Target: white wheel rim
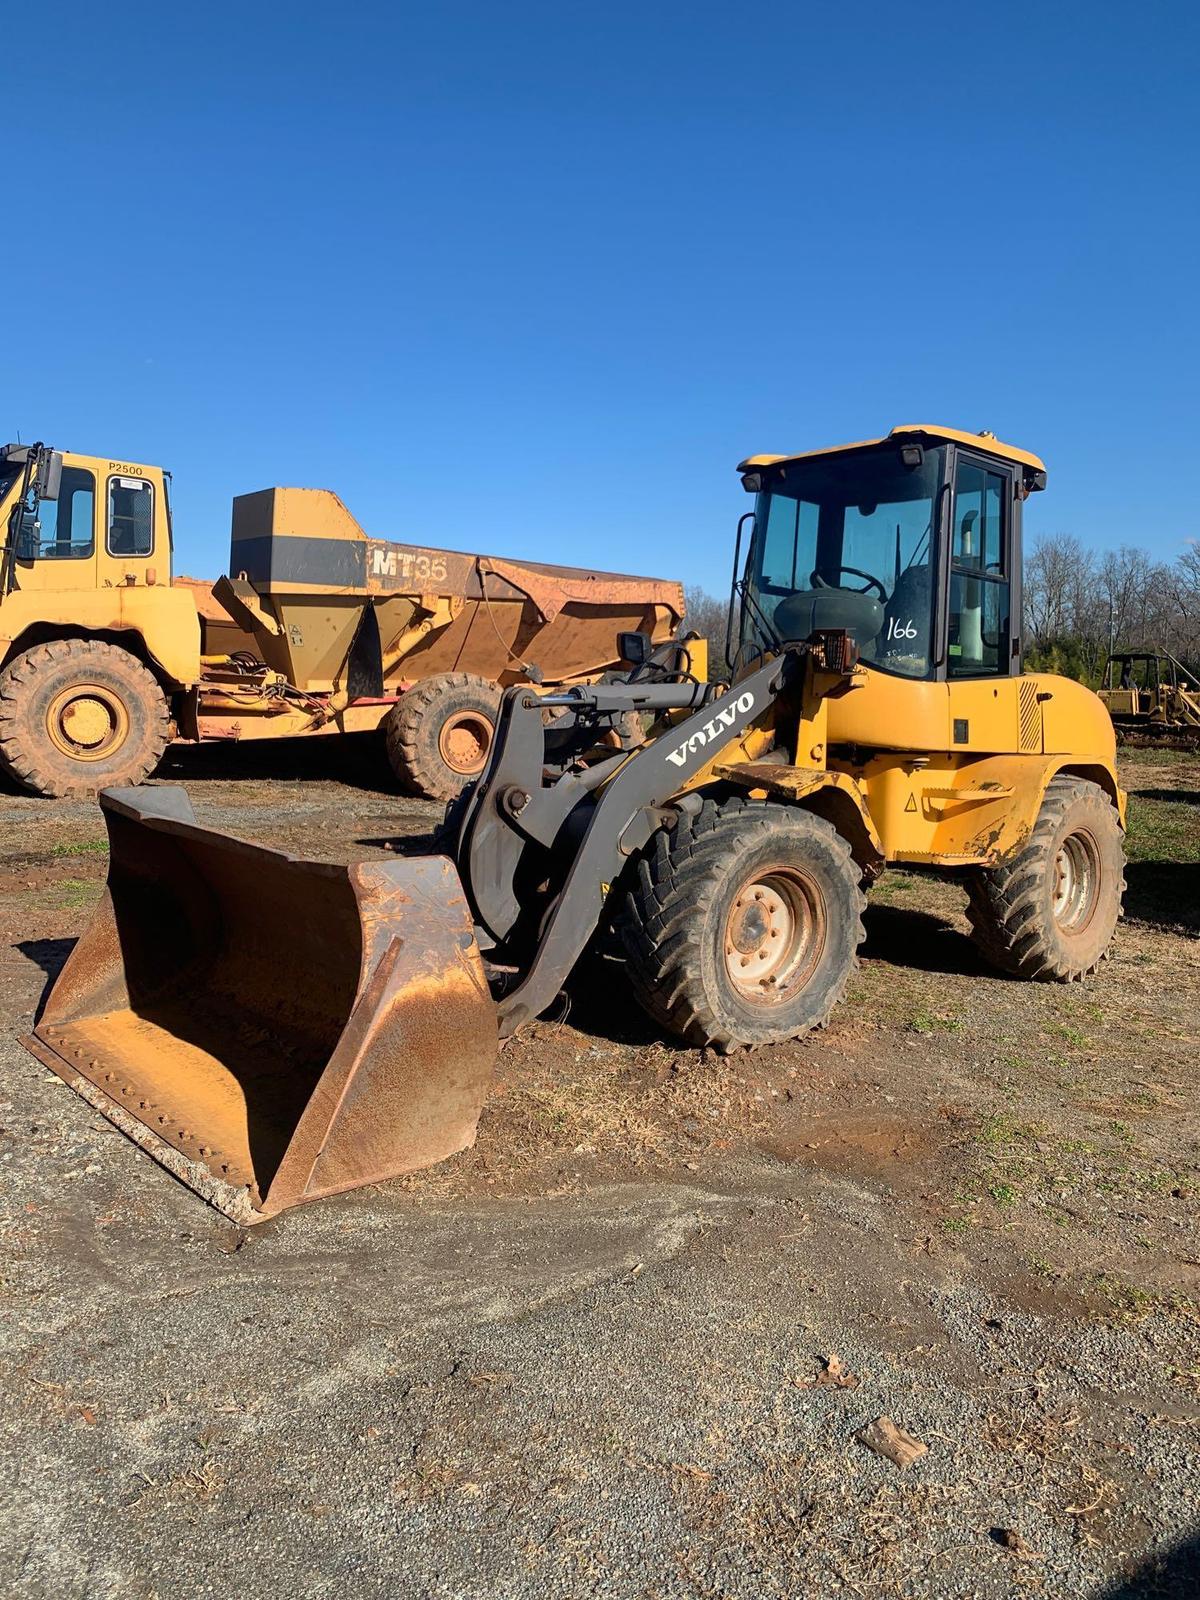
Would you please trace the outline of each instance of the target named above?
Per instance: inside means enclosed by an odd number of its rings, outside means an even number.
[[[724,924],[723,953],[726,973],[731,985],[742,998],[758,1003],[779,1004],[808,982],[825,946],[826,924],[824,901],[815,883],[796,868],[782,866],[759,872],[737,892]]]
[[[1052,914],[1057,925],[1066,932],[1078,933],[1090,922],[1098,899],[1100,880],[1100,861],[1097,846],[1090,833],[1079,831],[1068,836],[1061,843],[1054,859],[1051,898]]]

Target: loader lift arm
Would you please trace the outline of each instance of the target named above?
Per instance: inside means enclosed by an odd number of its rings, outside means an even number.
[[[717,699],[710,686],[693,683],[635,682],[581,687],[561,696],[539,697],[521,686],[507,692],[492,760],[465,813],[455,848],[460,874],[481,926],[476,929],[482,949],[500,945],[516,929],[522,910],[515,883],[528,848],[552,850],[567,832],[579,840],[556,899],[541,912],[537,942],[516,986],[497,1002],[502,1038],[550,1007],[602,917],[608,893],[627,862],[666,820],[661,809],[691,776],[762,717],[799,666],[800,654],[793,648],[762,666]],[[699,707],[666,733],[636,751],[545,781],[543,712],[547,705],[572,707],[578,717],[613,715],[631,710],[661,712]]]
[[[199,825],[181,788],[106,790],[100,799],[111,845],[108,886],[93,923],[74,949],[28,1043],[31,1050],[177,1176],[239,1222],[256,1222],[300,1202],[430,1165],[471,1144],[494,1064],[497,1037],[550,1006],[600,919],[610,887],[627,859],[660,825],[681,815],[663,804],[765,712],[801,657],[790,651],[722,695],[694,682],[595,685],[555,698],[575,712],[583,748],[622,712],[692,710],[641,750],[555,766],[543,699],[522,687],[509,690],[490,766],[465,807],[456,852],[461,878],[443,855],[341,866],[306,862]],[[494,1002],[480,950],[498,952],[517,973],[517,985]]]

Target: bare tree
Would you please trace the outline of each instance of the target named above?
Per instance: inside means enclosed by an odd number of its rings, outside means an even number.
[[[1157,562],[1145,549],[1130,544],[1098,556],[1071,535],[1045,535],[1032,544],[1025,565],[1025,629],[1028,664],[1098,681],[1110,649],[1154,648],[1158,644],[1187,659],[1200,654],[1200,546],[1191,543],[1174,563]]]
[[[1027,554],[1023,576],[1025,657],[1030,668],[1057,671],[1097,684],[1110,650],[1165,647],[1195,669],[1200,669],[1200,540],[1190,541],[1172,563],[1157,561],[1143,548],[1132,544],[1098,555],[1072,534],[1054,533],[1035,538]],[[686,626],[709,640],[711,676],[727,680],[730,671],[724,655],[727,603],[695,585],[685,589]]]
[[[709,649],[709,674],[714,681],[726,681],[731,674],[725,653],[728,602],[711,595],[699,586],[686,586],[685,591],[685,630],[694,631],[707,640]]]
[[[1026,563],[1024,578],[1027,633],[1035,645],[1042,646],[1079,631],[1083,614],[1092,600],[1096,577],[1094,558],[1073,535],[1045,535],[1035,544]]]
[[[1171,593],[1177,617],[1178,630],[1176,635],[1177,653],[1194,663],[1200,656],[1200,542],[1192,541],[1178,558],[1171,572]]]

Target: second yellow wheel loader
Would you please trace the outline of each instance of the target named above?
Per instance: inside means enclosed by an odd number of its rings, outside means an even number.
[[[729,650],[737,668],[728,688],[700,681],[685,641],[655,648],[643,634],[622,637],[627,679],[540,696],[520,684],[506,690],[491,756],[480,780],[450,805],[439,855],[342,867],[306,862],[199,826],[179,788],[108,791],[102,798],[112,848],[106,897],[51,992],[30,1044],[34,1052],[173,1171],[229,1214],[251,1222],[303,1201],[428,1165],[471,1143],[500,1040],[549,1008],[600,925],[619,929],[634,994],[663,1027],[689,1043],[725,1050],[786,1040],[824,1023],[846,987],[863,933],[864,890],[893,861],[951,873],[965,881],[974,936],[989,959],[1014,977],[1066,981],[1090,974],[1106,954],[1122,906],[1124,797],[1115,779],[1113,726],[1096,696],[1071,680],[1020,673],[1021,507],[1046,481],[1041,461],[988,435],[915,425],[843,449],[743,461],[743,484],[757,498],[739,526]],[[633,715],[653,722],[638,749],[615,751],[609,734]]]

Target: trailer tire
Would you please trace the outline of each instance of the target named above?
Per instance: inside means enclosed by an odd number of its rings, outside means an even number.
[[[449,800],[482,772],[489,755],[499,714],[502,690],[494,683],[470,673],[447,673],[426,678],[404,693],[385,720],[385,737],[388,759],[395,775],[405,787],[431,799]]]
[[[169,707],[161,686],[143,664],[122,647],[97,639],[66,639],[35,645],[13,659],[0,674],[0,767],[27,792],[50,798],[88,798],[108,786],[138,785],[156,769],[170,737]]]
[[[1094,782],[1066,775],[1051,779],[1026,846],[1009,860],[990,870],[973,869],[968,877],[968,916],[976,944],[995,967],[1021,979],[1054,982],[1076,981],[1095,971],[1108,952],[1121,911],[1124,888],[1124,856],[1117,814],[1107,794]]]
[[[658,832],[638,861],[622,905],[619,924],[632,986],[641,1006],[663,1027],[694,1046],[710,1045],[721,1051],[784,1041],[825,1025],[857,965],[865,901],[848,844],[827,820],[796,807],[733,798],[720,803],[707,797],[696,815],[682,815],[675,828]]]

